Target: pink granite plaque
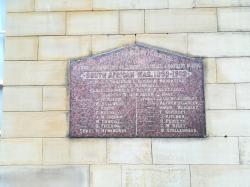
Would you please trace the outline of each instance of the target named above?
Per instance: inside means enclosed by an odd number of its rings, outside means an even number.
[[[203,66],[202,59],[198,58],[193,58],[156,48],[147,46],[143,44],[136,44],[117,49],[106,53],[72,61],[70,63],[70,79],[69,83],[70,91],[70,137],[205,137],[206,133],[205,128],[204,83]]]

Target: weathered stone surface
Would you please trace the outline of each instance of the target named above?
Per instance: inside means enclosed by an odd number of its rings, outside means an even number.
[[[153,161],[154,164],[239,164],[239,157],[238,142],[237,138],[210,137],[206,139],[152,139],[152,143]]]
[[[34,0],[36,1],[35,6],[35,10],[38,11],[69,11],[86,10],[91,10],[92,8],[92,0],[56,0]]]
[[[31,12],[27,13],[11,13],[7,14],[6,27],[6,34],[9,36],[23,36],[42,35],[64,35],[65,33],[65,13],[59,12],[44,13],[40,12]]]
[[[239,1],[240,0],[217,0],[219,1],[211,0],[196,0],[196,7],[225,7],[236,6],[240,4]]]
[[[42,111],[42,87],[5,87],[3,90],[3,111]]]
[[[38,38],[36,37],[6,37],[5,40],[5,52],[4,56],[5,60],[37,60],[38,41]]]
[[[152,163],[151,152],[151,140],[149,139],[108,139],[107,146],[107,162],[110,163],[122,163],[139,164],[147,164]]]
[[[169,0],[169,8],[193,8],[195,5],[195,0]]]
[[[135,36],[133,35],[95,35],[93,36],[92,37],[92,54],[95,54],[104,52],[112,49],[126,46],[126,45],[135,43]]]
[[[121,187],[121,166],[119,165],[91,165],[90,168],[90,186],[93,187]]]
[[[96,12],[91,11],[88,11],[84,12],[71,12],[67,13],[67,24],[66,22],[67,28],[67,34],[70,35],[92,34],[118,34],[119,30],[119,16],[117,11],[94,11]]]
[[[91,51],[91,37],[89,36],[51,36],[47,37],[39,37],[39,48],[38,59],[41,60],[68,60],[72,58],[75,58],[89,55]]]
[[[187,54],[187,34],[180,33],[178,34],[137,34],[136,37],[136,42],[143,43],[150,45],[168,49],[174,51],[179,52],[183,54]]]
[[[226,136],[224,135],[231,136],[250,136],[250,128],[249,124],[250,118],[250,111],[246,110],[210,110],[206,112],[207,116],[207,130],[209,135],[214,136]]]
[[[250,164],[250,137],[240,137],[239,140],[240,157],[240,163],[243,164]]]
[[[7,0],[6,3],[7,8],[7,12],[20,12],[33,11],[34,9],[34,0],[21,0],[23,1],[17,0]]]
[[[140,33],[144,33],[144,11],[142,10],[127,10],[123,11],[120,11],[120,33],[125,34]]]
[[[235,89],[235,85],[233,84],[207,84],[205,94],[206,92],[206,108],[209,109],[236,109],[236,102]]]
[[[196,33],[188,34],[188,54],[205,57],[220,57],[249,56],[250,54],[250,33],[242,33],[238,32],[232,33],[226,32],[228,33],[219,32],[217,33]],[[227,44],[230,43],[230,45]]]
[[[166,0],[143,0],[143,2],[140,0],[118,0],[120,1],[114,0],[93,0],[93,9],[96,10],[101,10],[120,9],[155,9],[160,8],[160,9],[164,8],[168,8],[168,1]]]
[[[46,86],[44,87],[43,88],[43,109],[44,111],[49,110],[67,110],[68,108],[68,101],[67,89],[66,87],[56,86]]]
[[[30,186],[43,187],[81,187],[88,187],[89,181],[89,170],[88,166],[48,166],[40,167],[42,166],[36,167],[27,166],[13,167],[8,167],[0,166],[0,187],[26,187]]]
[[[191,137],[204,137],[205,133],[205,129],[203,64],[201,59],[188,57],[140,44],[136,44],[121,48],[108,53],[82,59],[70,61],[70,100],[71,104],[70,117],[70,136],[73,137]]]
[[[242,58],[219,58],[216,60],[217,64],[217,81],[220,83],[229,83],[246,82],[250,82],[250,78],[249,74],[250,70],[250,58],[244,57]]]
[[[205,82],[208,83],[216,83],[217,77],[216,73],[217,71],[216,61],[215,58],[206,58],[204,59],[205,73]]]
[[[42,139],[38,139],[38,138],[34,139],[28,138],[18,138],[14,139],[0,139],[0,165],[25,165],[23,164],[30,165],[34,165],[41,164],[42,162]],[[1,184],[1,179],[0,182]]]
[[[214,9],[167,9],[163,10],[146,10],[145,15],[145,32],[148,33],[166,33],[187,32],[216,32],[217,30],[217,25],[216,10]]]
[[[250,8],[248,7],[241,7],[239,8],[219,8],[218,11],[218,27],[219,31],[250,31],[250,26],[249,22],[250,18]]]
[[[66,138],[45,138],[43,141],[43,158],[44,164],[102,164],[106,163],[106,140],[104,139],[72,139],[70,140]]]
[[[235,186],[242,187],[248,187],[250,183],[250,168],[249,166],[237,165],[220,165],[222,166],[216,165],[203,165],[201,166],[197,165],[197,166],[193,165],[192,167],[191,165],[191,186],[194,187],[237,187]]]
[[[239,109],[250,109],[250,83],[239,83],[241,84],[236,84],[236,91],[237,107]]]
[[[122,186],[127,187],[143,186],[156,187],[189,187],[190,185],[190,181],[189,168],[188,166],[184,166],[178,165],[179,166],[169,165],[127,165],[122,167]]]
[[[4,112],[4,116],[3,120],[4,124],[2,128],[2,136],[5,137],[66,137],[68,133],[68,127],[67,116],[66,112]]]
[[[4,85],[66,85],[67,75],[67,63],[63,61],[6,61],[4,67]]]

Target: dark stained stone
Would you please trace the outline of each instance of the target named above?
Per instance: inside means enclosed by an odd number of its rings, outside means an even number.
[[[106,53],[86,58],[71,61],[70,64],[70,137],[206,137],[205,127],[204,80],[202,59],[198,58],[192,58],[160,49],[139,44],[135,44]]]

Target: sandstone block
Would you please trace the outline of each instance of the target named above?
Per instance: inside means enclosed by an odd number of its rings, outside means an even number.
[[[216,60],[217,62],[217,78],[218,82],[223,83],[229,83],[246,82],[250,82],[250,78],[249,74],[250,70],[250,58],[220,58]]]
[[[92,53],[95,54],[103,52],[117,48],[125,46],[131,44],[135,43],[135,36],[133,35],[109,35],[111,36],[103,35],[94,35],[96,36],[92,36]]]
[[[1,139],[0,142],[0,165],[23,165],[25,164],[30,165],[34,165],[41,164],[42,162],[42,140],[40,139],[31,139],[27,138],[23,139],[19,138],[17,139]]]
[[[125,163],[136,164],[141,163],[147,164],[152,162],[151,153],[151,140],[149,139],[108,139],[107,146],[107,155],[108,163]]]
[[[176,165],[126,165],[122,167],[122,181],[123,185],[122,186],[130,187],[141,186],[164,187],[181,187],[189,187],[190,185],[189,169],[188,166]]]
[[[244,110],[213,110],[215,111],[209,110],[211,111],[207,111],[207,125],[208,133],[209,135],[220,136],[226,136],[224,135],[231,136],[250,136],[250,128],[249,124],[250,116],[250,111]]]
[[[117,11],[98,11],[92,12],[89,11],[85,12],[75,12],[67,13],[67,34],[70,35],[93,34],[118,34],[119,30],[119,16]]]
[[[66,84],[67,76],[67,63],[62,61],[6,61],[5,63],[4,70],[5,74],[4,75],[4,85],[64,85]]]
[[[241,84],[236,84],[236,91],[237,107],[239,109],[250,109],[250,84],[248,83],[239,83]]]
[[[120,11],[120,33],[125,34],[140,33],[144,33],[144,10],[127,10],[125,11]]]
[[[152,143],[153,161],[154,164],[239,164],[239,157],[238,142],[237,138],[210,137],[205,139],[152,139]]]
[[[9,36],[23,36],[42,35],[60,35],[65,34],[65,13],[59,12],[41,13],[43,12],[32,12],[28,13],[11,13],[7,14],[6,29],[6,35]]]
[[[225,33],[219,32],[221,33],[196,33],[188,34],[188,52],[190,55],[206,57],[223,57],[244,56],[249,56],[250,54],[250,33],[241,33],[237,32],[233,33],[227,32],[229,33]]]
[[[66,87],[52,86],[47,86],[43,88],[43,110],[67,110],[68,108],[68,100],[67,89]]]
[[[235,89],[235,85],[233,84],[207,84],[205,93],[206,95],[206,108],[209,109],[236,109]]]
[[[5,137],[63,137],[67,136],[68,132],[68,127],[67,116],[66,112],[5,112],[4,115],[4,124],[2,130],[2,136]]]
[[[3,90],[3,110],[6,111],[41,111],[42,109],[42,88],[40,87],[5,87]]]
[[[154,46],[167,49],[173,51],[179,52],[185,54],[187,53],[187,34],[139,34],[137,35],[136,36],[136,42],[143,43]]]
[[[145,32],[148,33],[166,33],[187,32],[216,32],[217,30],[217,25],[216,10],[214,9],[167,9],[163,10],[146,10],[145,15]]]
[[[90,186],[93,187],[121,187],[121,166],[117,165],[91,165],[90,168]]]
[[[39,40],[39,50],[38,59],[41,60],[68,60],[72,58],[77,58],[89,55],[91,50],[91,37],[89,36],[50,36],[48,37],[40,37]]]
[[[250,18],[250,8],[248,7],[242,7],[240,8],[219,8],[218,11],[218,27],[219,31],[250,31],[250,26],[249,22]]]
[[[39,40],[35,37],[6,37],[5,40],[5,56],[4,54],[5,60],[37,60],[38,41]]]
[[[233,187],[237,186],[244,187],[248,187],[250,182],[250,178],[249,177],[250,173],[250,169],[249,166],[233,165],[221,165],[223,166],[213,165],[209,166],[209,165],[198,166],[193,165],[195,166],[191,166],[191,174],[192,178],[191,183],[192,187],[223,187],[221,186]]]
[[[101,164],[106,163],[106,140],[104,139],[78,139],[56,138],[45,138],[43,144],[44,142],[43,149],[43,158],[44,164]]]
[[[56,0],[34,0],[36,1],[35,6],[35,10],[38,11],[68,11],[85,10],[91,10],[92,8],[92,0]]]

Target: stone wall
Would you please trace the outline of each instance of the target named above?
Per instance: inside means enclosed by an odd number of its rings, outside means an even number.
[[[7,0],[7,26],[5,47],[4,94],[4,119],[0,144],[0,187],[53,186],[67,187],[71,186],[92,187],[217,187],[250,187],[250,45],[250,0],[187,0],[51,0]],[[98,53],[135,42],[140,42],[168,49],[189,55],[205,57],[206,106],[207,130],[208,137],[204,139],[149,139],[68,139],[68,115],[69,105],[67,85],[67,67],[69,59]]]

